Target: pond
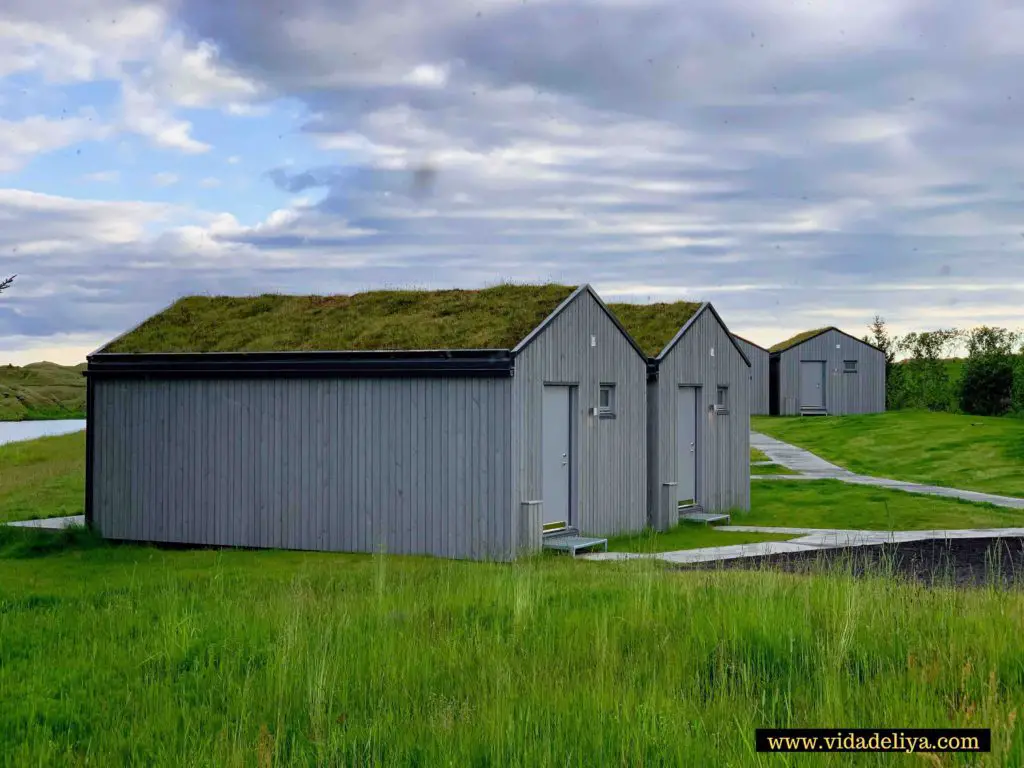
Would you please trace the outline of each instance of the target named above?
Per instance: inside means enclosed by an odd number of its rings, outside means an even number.
[[[42,420],[36,421],[0,422],[0,446],[7,443],[33,439],[45,436],[59,435],[84,430],[86,426],[86,420],[72,419],[74,420]]]

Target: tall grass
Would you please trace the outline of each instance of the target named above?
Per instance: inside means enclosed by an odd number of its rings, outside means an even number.
[[[673,572],[640,560],[620,564],[537,557],[511,566],[383,557],[264,552],[167,551],[126,546],[77,549],[30,559],[0,559],[0,752],[10,764],[303,765],[872,765],[892,762],[883,755],[766,757],[752,752],[756,726],[992,727],[995,765],[1024,764],[1024,737],[1015,722],[1024,698],[1024,596],[1020,592],[933,590],[880,577],[855,579],[842,573],[804,577],[764,572]]]

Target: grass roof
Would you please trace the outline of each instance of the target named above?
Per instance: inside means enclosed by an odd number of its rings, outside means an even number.
[[[222,297],[194,296],[183,298],[104,348],[103,352],[131,353],[176,352],[309,351],[513,348],[574,291],[574,287],[559,285],[502,285],[479,290],[393,290],[329,296],[297,296],[270,294],[253,297]]]
[[[649,357],[656,357],[680,330],[693,316],[703,303],[682,301],[671,303],[653,303],[649,304],[617,303],[608,305],[626,329],[634,338]]]
[[[829,329],[829,326],[810,330],[799,333],[781,342],[776,344],[769,348],[769,352],[780,352],[790,348],[800,343]]]

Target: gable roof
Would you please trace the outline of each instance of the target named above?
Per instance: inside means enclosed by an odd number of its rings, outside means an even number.
[[[632,303],[612,303],[607,306],[619,319],[627,331],[637,342],[648,357],[656,357],[675,337],[681,328],[687,324],[699,311],[703,305],[699,302],[681,302],[640,304]]]
[[[768,352],[768,349],[748,339],[737,334],[732,334],[735,339],[763,351]]]
[[[880,351],[878,347],[852,335],[834,326],[829,326],[821,328],[805,331],[797,334],[782,342],[776,344],[769,348],[769,352],[773,354],[778,354],[819,336],[831,331],[834,331],[838,333],[873,349]]]
[[[553,316],[579,288],[555,284],[537,285],[503,285],[477,290],[393,290],[329,296],[296,296],[269,294],[254,297],[192,296],[183,298],[98,350],[102,353],[166,353],[356,351],[471,349],[512,349]]]
[[[751,363],[724,322],[711,303],[676,302],[669,304],[664,303],[646,304],[613,304],[608,307],[617,313],[624,311],[626,316],[622,318],[626,329],[635,336],[653,360],[659,361],[665,358],[703,312],[710,311],[729,337],[730,341],[748,367]],[[670,331],[672,325],[680,318],[684,318],[674,331]]]

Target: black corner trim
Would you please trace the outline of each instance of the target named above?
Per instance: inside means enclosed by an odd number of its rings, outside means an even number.
[[[196,353],[159,353],[145,354],[101,353],[89,357],[86,375],[91,378],[333,378],[356,377],[502,377],[512,376],[513,358],[509,350],[428,350],[424,351]]]
[[[93,528],[93,493],[94,485],[93,481],[94,463],[94,417],[95,387],[90,378],[86,376],[86,441],[85,472],[85,502],[84,506],[86,527]]]

